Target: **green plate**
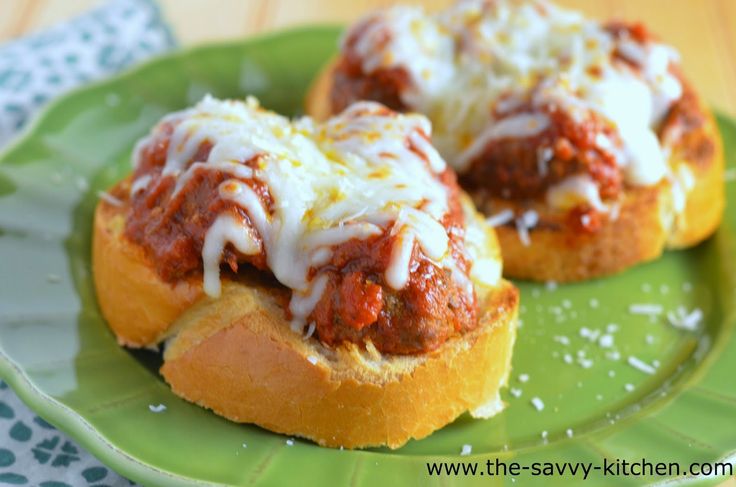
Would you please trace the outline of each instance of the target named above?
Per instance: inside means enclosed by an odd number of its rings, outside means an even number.
[[[424,440],[413,441],[400,450],[341,451],[322,448],[301,439],[287,445],[287,438],[253,426],[233,424],[174,396],[157,373],[160,357],[153,352],[119,348],[100,315],[93,289],[90,262],[90,229],[97,193],[129,173],[131,145],[164,113],[190,105],[209,92],[222,98],[255,94],[268,107],[287,114],[298,114],[306,87],[321,65],[334,53],[339,28],[301,29],[235,43],[201,47],[158,59],[114,79],[75,92],[53,103],[27,133],[0,157],[0,372],[28,405],[115,469],[138,482],[161,485],[234,484],[280,485],[298,479],[302,485],[455,484],[566,484],[582,476],[533,477],[530,469],[517,476],[459,475],[428,476],[427,462],[464,460],[481,464],[498,459],[532,467],[532,462],[641,460],[669,462],[736,462],[736,229],[736,182],[728,183],[729,210],[716,236],[693,250],[667,253],[662,259],[608,279],[550,289],[545,286],[521,284],[523,308],[510,388],[503,394],[510,407],[496,418],[482,422],[465,416]],[[702,308],[704,319],[694,332],[674,328],[662,315],[653,318],[629,313],[630,304],[659,304],[665,310]],[[736,166],[736,124],[720,117],[732,177]],[[593,470],[597,482],[619,485],[664,481],[666,477],[612,477]],[[682,478],[690,482],[716,483],[719,475]],[[633,356],[651,367],[648,374],[628,363]],[[459,457],[463,445],[473,445],[470,456]],[[165,404],[164,412],[152,413],[148,405]],[[538,411],[531,398],[539,398],[545,407]]]

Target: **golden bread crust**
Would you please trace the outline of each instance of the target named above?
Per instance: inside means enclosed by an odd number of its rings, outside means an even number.
[[[625,193],[617,219],[605,219],[600,229],[594,233],[571,231],[563,216],[551,213],[540,207],[535,209],[539,215],[539,224],[529,231],[530,245],[526,246],[521,243],[518,231],[513,223],[495,228],[500,241],[506,274],[521,279],[563,282],[579,281],[616,273],[637,264],[653,260],[660,256],[668,235],[670,208],[671,203],[665,182],[656,187],[630,189]],[[498,211],[503,208],[515,208],[506,201],[498,200],[486,202]],[[524,211],[527,207],[516,210]]]
[[[117,206],[101,199],[95,211],[93,232],[92,255],[94,280],[98,301],[102,312],[121,345],[132,347],[152,346],[164,339],[173,321],[186,309],[203,295],[201,280],[180,281],[175,286],[162,281],[142,249],[124,237],[125,216],[127,211],[126,206]]]
[[[493,414],[501,409],[498,399],[499,389],[507,380],[514,340],[518,291],[506,283],[488,296],[481,324],[476,330],[448,340],[435,352],[416,356],[383,356],[359,350],[354,344],[334,350],[325,349],[313,338],[306,340],[291,330],[282,312],[263,289],[251,285],[229,284],[220,299],[202,301],[184,314],[177,325],[183,330],[167,347],[162,374],[177,394],[234,421],[254,423],[273,431],[308,438],[323,446],[352,448],[385,445],[396,449],[412,438],[422,438],[452,421],[465,411],[481,408],[480,414]]]
[[[687,192],[685,209],[676,216],[667,244],[667,248],[676,249],[694,246],[709,237],[718,227],[722,219],[725,206],[725,157],[720,133],[713,113],[698,100],[699,106],[706,120],[703,126],[694,136],[687,139],[673,149],[670,162],[676,172],[680,166],[686,167],[693,175],[694,186]],[[697,161],[689,160],[687,154],[691,153],[690,148],[695,145],[704,145],[712,147],[712,151],[704,158]]]

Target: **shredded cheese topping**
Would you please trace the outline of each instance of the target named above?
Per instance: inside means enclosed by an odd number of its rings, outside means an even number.
[[[682,87],[668,67],[679,58],[673,48],[653,42],[640,43],[626,35],[616,37],[599,23],[585,18],[579,13],[557,7],[545,0],[462,0],[439,14],[429,15],[418,7],[394,7],[371,14],[353,29],[364,29],[353,48],[361,58],[363,72],[370,74],[381,68],[404,68],[410,77],[410,87],[401,93],[402,101],[410,108],[429,115],[434,127],[433,142],[457,171],[463,172],[490,140],[510,137],[527,138],[543,130],[551,123],[541,107],[553,105],[566,111],[576,120],[581,120],[587,111],[593,111],[612,123],[622,142],[617,144],[601,134],[595,142],[599,148],[614,155],[628,183],[635,185],[653,185],[668,174],[667,153],[658,140],[655,130],[672,103],[682,95]],[[582,181],[575,180],[559,189],[570,190],[574,197],[590,198],[595,208],[604,209],[595,187],[593,195]],[[544,173],[549,154],[540,154],[540,173]],[[553,205],[567,201],[557,192],[548,203]],[[512,112],[520,107],[531,105],[530,111]]]
[[[448,190],[436,175],[446,169],[445,162],[429,142],[431,127],[425,116],[397,114],[376,103],[358,102],[322,125],[306,117],[293,121],[261,108],[253,97],[244,101],[220,101],[208,96],[194,107],[168,116],[162,122],[175,122],[162,175],[177,177],[175,192],[183,189],[195,171],[204,169],[224,172],[233,176],[218,187],[220,196],[235,203],[246,211],[253,226],[249,228],[225,212],[207,229],[202,253],[205,292],[213,297],[220,294],[220,265],[225,247],[229,243],[245,256],[265,252],[269,267],[278,281],[293,290],[290,306],[295,328],[303,327],[325,289],[327,277],[318,270],[329,262],[334,247],[353,239],[364,239],[390,232],[395,236],[390,261],[385,273],[386,284],[396,289],[404,288],[409,278],[412,253],[415,247],[442,268],[447,268],[463,285],[470,280],[459,269],[449,248],[449,236],[441,222],[448,209]],[[254,179],[267,186],[272,202],[269,209],[245,180]],[[203,142],[212,145],[206,161],[193,160]],[[132,190],[137,192],[147,181],[135,181]],[[253,237],[254,229],[263,243]]]

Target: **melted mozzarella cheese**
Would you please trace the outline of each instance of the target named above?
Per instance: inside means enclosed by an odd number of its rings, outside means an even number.
[[[136,179],[132,184],[130,190],[130,195],[133,196],[139,192],[144,190],[148,186],[152,180],[152,176],[150,174],[146,174]]]
[[[493,241],[481,219],[477,213],[471,214],[466,213],[466,223],[465,246],[469,259],[473,263],[470,273],[471,280],[487,286],[493,286],[497,284],[501,278],[502,274],[502,261],[498,253],[498,248],[497,243]],[[494,254],[489,254],[489,249],[493,249],[497,252]]]
[[[392,9],[374,14],[365,18],[362,24],[365,28],[355,47],[362,55],[363,67],[368,73],[383,67],[402,66],[408,71],[413,81],[413,87],[400,95],[406,104],[415,105],[429,94],[438,95],[443,90],[450,78],[452,72],[446,68],[452,61],[454,54],[454,43],[443,31],[443,27],[427,16],[421,8],[408,6],[397,6]],[[375,45],[382,45],[384,49],[375,49]]]
[[[418,9],[392,8],[371,15],[373,32],[390,32],[390,42],[381,42],[381,37],[362,36],[354,48],[364,61],[363,69],[367,74],[379,68],[405,67],[414,85],[403,100],[410,108],[427,114],[433,122],[435,145],[453,166],[462,172],[490,139],[500,135],[507,137],[528,137],[536,133],[532,126],[545,127],[543,121],[530,125],[524,117],[541,116],[535,111],[552,104],[565,110],[579,121],[587,111],[594,111],[608,120],[619,133],[624,147],[607,147],[623,169],[626,182],[635,185],[652,185],[668,174],[666,155],[656,135],[655,128],[665,115],[671,103],[682,95],[682,86],[669,71],[670,63],[677,61],[677,54],[669,47],[652,42],[641,44],[625,36],[618,39],[596,22],[584,18],[581,14],[557,7],[545,0],[462,0],[438,15],[429,15]],[[510,118],[493,118],[494,107],[498,115],[521,106],[530,99],[532,113]],[[642,69],[635,70],[615,56],[619,54]],[[454,46],[457,55],[448,56],[448,45]],[[420,25],[421,29],[404,28],[410,23]],[[426,50],[423,45],[442,46]],[[425,79],[434,80],[429,86]]]
[[[177,190],[182,190],[195,170],[217,170],[233,176],[218,187],[220,196],[235,203],[247,212],[252,228],[225,214],[220,215],[206,232],[202,255],[204,267],[204,291],[215,297],[220,293],[219,269],[225,245],[230,244],[246,256],[265,252],[269,268],[280,282],[293,290],[290,308],[296,328],[302,326],[321,296],[328,280],[318,270],[330,260],[333,247],[353,239],[365,239],[388,232],[397,236],[385,277],[388,285],[400,289],[407,284],[414,245],[438,265],[452,271],[456,267],[449,248],[448,234],[441,222],[448,209],[448,191],[435,174],[446,170],[444,161],[428,141],[432,128],[424,116],[395,114],[379,104],[368,102],[357,103],[324,124],[317,124],[307,117],[294,122],[259,107],[254,98],[243,102],[218,100],[207,97],[195,107],[165,118],[175,122],[163,173],[177,178]],[[273,201],[269,209],[243,178],[264,182]],[[212,145],[206,161],[192,161],[203,142]],[[254,237],[253,230],[260,236],[262,247]]]
[[[489,124],[487,128],[477,136],[471,146],[460,154],[457,158],[454,165],[459,172],[463,172],[470,164],[482,151],[491,140],[513,137],[530,137],[539,134],[548,128],[550,124],[549,118],[545,114],[531,113],[522,113],[506,118],[502,119],[497,123]]]
[[[583,203],[587,203],[594,209],[598,211],[605,212],[609,209],[603,202],[600,197],[597,186],[591,177],[587,175],[579,175],[566,178],[559,183],[550,187],[546,195],[546,202],[550,207],[561,210],[569,210]]]

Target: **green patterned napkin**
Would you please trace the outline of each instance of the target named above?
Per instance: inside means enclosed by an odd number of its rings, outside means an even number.
[[[119,476],[41,418],[37,416],[27,408],[4,382],[0,381],[0,486],[11,485],[50,487],[74,487],[78,486],[113,487],[131,486],[133,483]]]
[[[0,147],[11,139],[32,117],[49,100],[81,84],[108,76],[155,54],[171,49],[176,43],[153,0],[109,0],[96,9],[43,32],[0,45]],[[72,487],[81,486],[110,487],[129,486],[134,484],[118,475],[26,407],[6,384],[0,380],[0,486],[11,485],[50,487]],[[8,6],[0,6],[0,15],[4,14]]]
[[[151,0],[110,0],[95,10],[36,34],[0,45],[0,146],[7,142],[32,116],[35,112],[49,100],[78,85],[108,76],[144,59],[173,47],[175,43],[168,26],[162,19],[157,5]]]

